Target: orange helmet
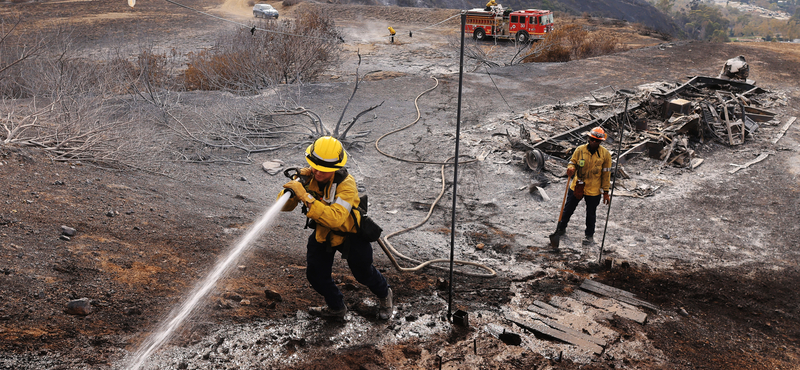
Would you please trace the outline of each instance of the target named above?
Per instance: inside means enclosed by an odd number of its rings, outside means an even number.
[[[606,134],[604,130],[600,127],[595,127],[590,131],[588,135],[593,138],[603,141],[606,140]]]

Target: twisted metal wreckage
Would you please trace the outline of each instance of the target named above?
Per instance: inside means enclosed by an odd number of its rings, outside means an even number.
[[[585,143],[585,134],[593,128],[600,125],[609,135],[607,142],[610,148],[620,148],[619,161],[621,165],[642,154],[661,161],[659,169],[668,166],[694,169],[702,163],[703,159],[696,156],[695,147],[709,140],[715,140],[727,146],[737,146],[755,138],[761,123],[774,121],[776,114],[764,108],[773,100],[770,92],[746,82],[722,78],[697,76],[671,90],[661,88],[638,93],[628,90],[616,90],[609,86],[590,92],[595,101],[589,104],[589,114],[592,120],[572,129],[547,138],[531,138],[531,134],[521,124],[519,137],[508,135],[508,139],[513,147],[527,151],[524,160],[529,168],[537,172],[544,170],[545,159],[551,159],[566,164],[575,148]],[[625,110],[613,110],[604,117],[596,117],[592,112],[611,107],[618,101],[628,99],[635,101]],[[617,175],[621,178],[628,178],[621,166]],[[736,168],[732,172],[750,165],[750,163]],[[623,141],[621,147],[616,140],[621,137]],[[599,96],[604,89],[607,96]],[[766,155],[762,154],[759,160],[765,159]]]

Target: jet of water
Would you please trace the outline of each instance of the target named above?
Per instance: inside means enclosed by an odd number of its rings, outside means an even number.
[[[217,281],[227,273],[244,251],[248,249],[254,241],[259,238],[291,196],[290,192],[285,192],[261,217],[248,231],[244,237],[220,260],[208,276],[197,285],[189,298],[180,306],[173,310],[168,319],[159,326],[157,331],[151,334],[140,346],[126,370],[138,370],[146,363],[150,355],[166,343],[180,326],[190,315],[212,288],[216,285]]]

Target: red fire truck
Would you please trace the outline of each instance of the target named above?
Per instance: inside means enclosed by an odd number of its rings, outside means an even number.
[[[466,16],[465,32],[472,34],[474,39],[481,40],[491,37],[502,39],[513,39],[521,43],[527,42],[533,39],[543,39],[546,33],[553,31],[553,12],[549,10],[525,9],[527,10],[511,11],[499,5],[484,8],[478,8],[467,11]]]

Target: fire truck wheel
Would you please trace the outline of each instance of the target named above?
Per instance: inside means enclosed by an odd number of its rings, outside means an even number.
[[[525,31],[520,31],[516,33],[516,41],[519,43],[524,43],[528,42],[530,38],[529,34]]]
[[[481,28],[479,28],[475,30],[473,34],[473,38],[477,40],[482,40],[485,38],[486,34],[485,30]]]

